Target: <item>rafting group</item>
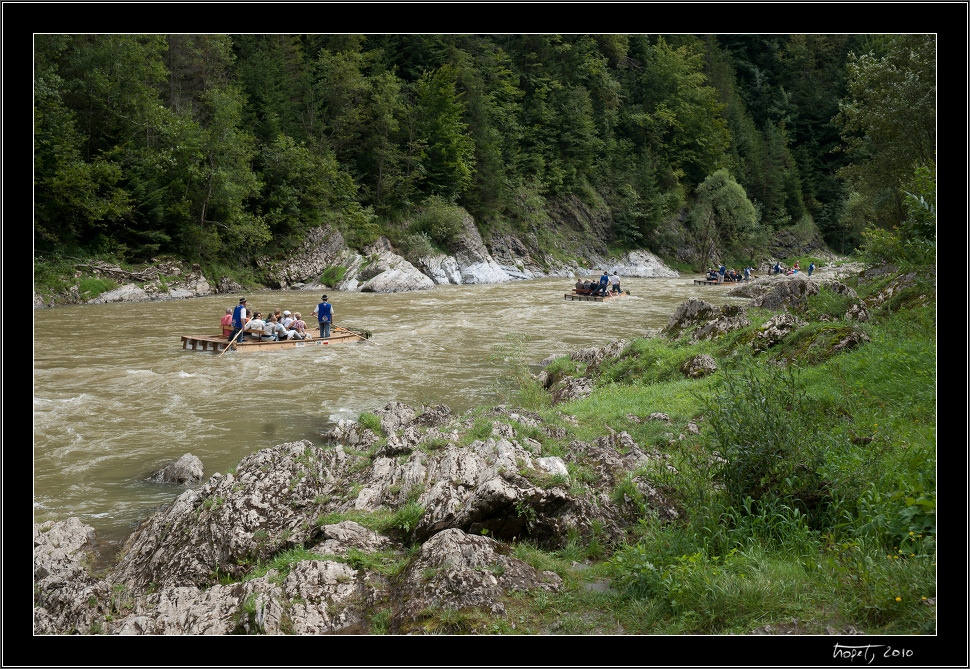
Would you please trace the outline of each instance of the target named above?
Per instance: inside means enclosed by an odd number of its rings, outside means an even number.
[[[620,295],[622,292],[620,288],[620,279],[616,271],[611,277],[605,269],[597,282],[587,280],[585,281],[581,278],[577,280],[574,288],[574,292],[579,295],[586,295],[595,297],[600,296],[605,297],[611,295]]]
[[[231,342],[256,341],[270,341],[305,340],[312,337],[300,312],[292,312],[278,308],[265,318],[261,312],[252,310],[248,307],[246,298],[241,298],[236,308],[226,308],[226,312],[221,321],[222,332]],[[321,338],[329,338],[334,312],[325,294],[311,315],[317,315]]]
[[[752,267],[745,267],[742,273],[732,268],[727,268],[722,264],[718,269],[708,268],[706,275],[706,281],[722,283],[749,281],[751,278]]]
[[[787,276],[791,276],[799,273],[802,271],[797,260],[792,267],[782,266],[780,262],[776,262],[775,266],[772,269],[772,273],[775,275],[783,274]],[[815,265],[812,261],[807,269],[808,276],[811,276],[815,269]]]

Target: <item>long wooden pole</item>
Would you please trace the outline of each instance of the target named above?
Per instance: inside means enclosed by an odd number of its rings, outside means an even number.
[[[221,357],[232,345],[237,337],[238,337],[243,333],[245,329],[245,324],[229,342],[220,354],[219,357]]]

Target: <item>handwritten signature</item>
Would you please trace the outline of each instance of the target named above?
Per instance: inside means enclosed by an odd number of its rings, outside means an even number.
[[[833,659],[846,659],[852,661],[859,659],[866,664],[871,664],[877,657],[898,659],[899,658],[911,658],[915,652],[907,649],[897,648],[887,645],[866,645],[852,646],[840,644],[835,644],[833,654]]]

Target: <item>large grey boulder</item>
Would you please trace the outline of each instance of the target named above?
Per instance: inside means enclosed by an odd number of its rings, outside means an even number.
[[[436,254],[434,255],[424,256],[417,261],[417,266],[436,284],[450,284],[457,285],[462,283],[462,273],[457,261],[453,256],[442,254]]]
[[[462,229],[452,250],[452,254],[460,271],[462,284],[482,284],[507,283],[513,279],[501,267],[489,253],[484,243],[472,217],[466,213],[462,219]]]
[[[97,558],[94,529],[74,517],[63,521],[51,521],[33,525],[34,631],[40,634],[60,633],[69,630],[85,633],[98,630],[99,623],[104,620],[104,610],[99,603],[110,598],[110,587],[92,576],[92,568]]]
[[[336,266],[345,266],[349,261],[351,255],[340,232],[328,225],[324,225],[310,231],[299,247],[284,260],[272,262],[261,258],[259,263],[279,288],[286,288],[299,283],[312,283],[329,268]]]
[[[149,475],[148,480],[155,482],[179,485],[187,485],[200,482],[203,478],[204,470],[201,460],[196,456],[186,453],[177,460]]]
[[[661,334],[671,339],[676,339],[685,331],[700,324],[705,323],[717,317],[720,313],[719,307],[698,298],[691,297],[681,303],[670,317],[666,326],[661,330]]]
[[[435,535],[423,544],[417,558],[402,575],[402,585],[408,596],[400,601],[400,606],[395,616],[397,624],[403,631],[409,631],[408,624],[420,617],[421,612],[439,608],[456,610],[479,608],[497,615],[506,615],[506,609],[503,600],[507,593],[541,590],[555,592],[562,588],[562,579],[554,572],[537,570],[523,561],[511,556],[503,545],[489,537],[469,534],[457,529],[447,529]]]
[[[615,271],[622,277],[659,278],[675,278],[680,274],[665,264],[656,256],[648,251],[638,250],[625,254],[618,263],[607,264],[606,268],[611,274]]]

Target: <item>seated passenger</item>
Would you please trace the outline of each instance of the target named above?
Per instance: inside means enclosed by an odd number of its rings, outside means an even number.
[[[265,332],[270,336],[272,341],[284,340],[287,338],[286,329],[278,322],[275,314],[269,317],[265,327]]]
[[[226,313],[221,322],[222,332],[223,336],[227,338],[231,338],[233,329],[232,322],[232,316],[233,308],[226,308]]]
[[[307,328],[306,323],[302,320],[302,316],[298,311],[294,315],[294,319],[290,324],[289,328],[290,334],[289,338],[294,339],[300,339],[300,340],[308,338]]]
[[[265,321],[263,320],[261,312],[256,312],[251,320],[247,324],[246,329],[251,339],[256,340],[263,339],[261,334],[264,330],[265,326]]]
[[[600,278],[594,294],[602,296],[606,295],[609,287],[610,279],[608,274],[605,269]]]

